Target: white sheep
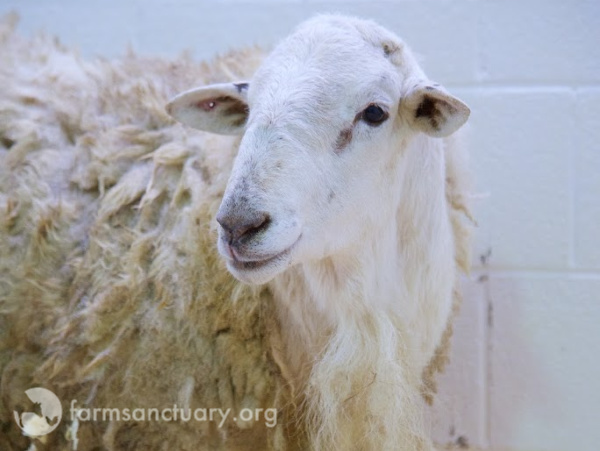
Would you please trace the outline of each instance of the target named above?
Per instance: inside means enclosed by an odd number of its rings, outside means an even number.
[[[140,422],[63,420],[65,435],[50,435],[35,444],[48,449],[76,449],[373,450],[429,450],[433,448],[422,423],[421,396],[430,394],[432,374],[443,364],[459,269],[468,267],[464,164],[460,147],[449,137],[468,120],[469,108],[424,75],[405,43],[373,22],[339,16],[318,16],[303,24],[256,67],[259,52],[238,53],[199,68],[190,62],[139,61],[132,55],[122,62],[86,63],[42,40],[31,48],[13,37],[0,56],[14,66],[0,74],[2,128],[0,160],[0,249],[3,255],[0,285],[4,329],[1,339],[2,397],[9,413],[18,406],[17,395],[35,384],[53,389],[62,400],[77,399],[79,405],[123,409],[170,406],[278,410],[277,425],[266,424],[265,418],[228,418],[218,425],[213,422]],[[171,123],[160,107],[161,100],[195,79],[205,83],[228,79],[231,73],[243,80],[204,86],[176,96],[166,107],[170,114],[187,125],[232,137],[188,131]],[[27,443],[13,424],[12,433],[0,446],[13,450]]]

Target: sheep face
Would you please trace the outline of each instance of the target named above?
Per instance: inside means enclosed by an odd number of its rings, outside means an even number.
[[[302,25],[267,57],[251,81],[202,87],[179,95],[166,108],[175,118],[194,127],[219,133],[242,133],[243,137],[217,218],[220,225],[218,247],[234,277],[249,283],[265,283],[291,265],[322,259],[341,253],[350,253],[371,236],[392,225],[399,198],[403,149],[419,131],[437,137],[450,135],[466,121],[469,111],[465,105],[425,78],[406,46],[395,36],[372,22],[335,16],[321,16]]]

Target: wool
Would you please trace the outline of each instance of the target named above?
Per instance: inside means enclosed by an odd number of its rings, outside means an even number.
[[[258,49],[239,50],[208,63],[194,63],[187,55],[172,61],[142,58],[130,53],[120,60],[86,62],[51,38],[38,36],[29,42],[14,33],[15,20],[10,18],[2,23],[1,40],[0,106],[2,146],[0,153],[0,294],[2,317],[2,422],[7,434],[2,449],[26,449],[29,439],[22,436],[11,417],[25,388],[41,385],[52,390],[63,400],[77,399],[83,405],[114,408],[186,406],[232,408],[235,412],[245,407],[273,407],[281,394],[279,371],[268,356],[267,334],[272,322],[264,312],[271,310],[272,296],[265,290],[240,285],[229,275],[215,251],[215,216],[238,140],[201,133],[190,133],[172,120],[163,109],[167,99],[190,84],[250,75],[263,55]],[[78,450],[92,449],[101,444],[107,449],[213,449],[227,437],[227,449],[263,448],[280,434],[277,429],[230,420],[221,431],[204,423],[78,423]],[[49,434],[45,445],[37,441],[37,449],[72,449],[62,434]]]

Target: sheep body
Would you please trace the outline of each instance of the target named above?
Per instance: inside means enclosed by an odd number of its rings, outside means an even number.
[[[271,296],[265,291],[242,286],[229,275],[215,252],[213,218],[224,189],[238,139],[199,133],[189,133],[171,120],[163,109],[167,99],[190,84],[250,75],[263,55],[256,49],[236,52],[209,63],[196,64],[184,57],[172,62],[137,58],[131,54],[119,62],[86,62],[48,38],[36,38],[33,43],[19,39],[5,22],[2,32],[1,113],[0,188],[0,267],[0,297],[2,304],[2,419],[12,432],[1,449],[25,449],[27,441],[13,423],[12,411],[27,387],[41,385],[51,389],[63,400],[78,399],[80,408],[93,397],[92,406],[118,408],[169,407],[177,402],[181,407],[266,408],[276,406],[278,371],[268,357],[268,317],[260,312],[270,310]],[[79,423],[79,450],[92,449],[101,442],[107,449],[163,449],[212,449],[227,435],[227,449],[260,449],[266,441],[266,428],[231,420],[220,430],[207,423],[140,423],[133,427],[124,423]],[[57,433],[48,437],[47,449],[71,449]]]
[[[243,450],[348,449],[386,449],[401,436],[401,449],[429,448],[417,413],[422,377],[430,390],[433,371],[443,366],[445,353],[441,347],[428,367],[432,349],[423,354],[426,361],[405,368],[401,341],[408,332],[398,319],[371,309],[348,319],[344,327],[321,335],[322,342],[301,342],[301,328],[332,328],[314,313],[284,301],[304,297],[306,288],[294,278],[294,268],[270,285],[255,287],[240,284],[227,271],[216,250],[216,215],[239,144],[239,138],[192,132],[173,122],[163,109],[167,99],[193,85],[250,78],[265,55],[257,49],[237,51],[208,63],[197,64],[185,57],[172,61],[140,58],[130,53],[123,60],[86,62],[54,41],[40,36],[31,42],[14,35],[14,19],[4,21],[0,34],[0,100],[0,274],[0,358],[3,436],[0,440],[1,449],[26,449],[29,441],[14,424],[11,413],[20,406],[25,389],[41,385],[54,391],[63,401],[76,399],[79,407],[142,408],[219,408],[233,412],[219,428],[215,422],[180,422],[72,421],[66,409],[60,431],[35,441],[36,449],[68,450],[119,449]],[[462,222],[466,191],[460,149],[447,138],[445,167],[447,202],[457,265],[467,268],[467,231]],[[322,352],[323,359],[357,351],[356,364],[320,369],[309,362]],[[262,418],[246,421],[234,415],[244,409],[278,409],[278,423],[271,428]],[[343,332],[351,328],[365,330],[346,342]],[[364,419],[364,411],[373,411],[375,432]],[[431,348],[438,346],[443,328],[432,334]],[[358,391],[359,396],[330,401],[322,396],[347,396]],[[398,414],[401,406],[408,414],[382,420],[383,414]],[[387,379],[381,375],[397,371],[404,376]],[[344,381],[344,371],[351,371],[354,378]],[[403,421],[402,432],[392,424]],[[406,403],[404,407],[389,401],[393,399]],[[449,309],[440,318],[447,323]]]

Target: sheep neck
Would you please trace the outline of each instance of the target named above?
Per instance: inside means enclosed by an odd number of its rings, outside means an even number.
[[[445,165],[442,145],[422,137],[406,150],[398,176],[394,206],[381,223],[347,252],[335,254],[319,261],[297,265],[275,279],[271,285],[279,310],[282,338],[281,352],[276,358],[289,385],[300,398],[306,400],[307,417],[316,423],[308,428],[317,432],[313,439],[317,449],[354,449],[369,436],[370,444],[360,449],[386,449],[421,450],[432,449],[428,439],[418,431],[424,431],[419,403],[423,370],[429,362],[445,328],[452,302],[452,290],[455,279],[453,237],[445,197]],[[369,435],[369,430],[388,430],[388,434]]]
[[[409,342],[417,359],[416,368],[425,365],[443,329],[451,303],[441,301],[450,297],[455,278],[452,232],[448,216],[445,195],[445,165],[442,141],[420,136],[412,141],[402,154],[393,192],[388,205],[394,205],[378,224],[368,228],[369,232],[350,249],[315,262],[305,263],[291,268],[272,282],[271,287],[280,310],[280,319],[287,348],[294,349],[295,356],[290,358],[293,371],[301,374],[306,373],[301,367],[322,353],[333,334],[361,330],[358,340],[375,342],[381,339],[381,322],[389,322],[400,335],[416,328],[422,331],[422,335],[411,338]],[[426,324],[422,319],[424,314],[428,315]],[[299,353],[299,341],[304,352]]]

